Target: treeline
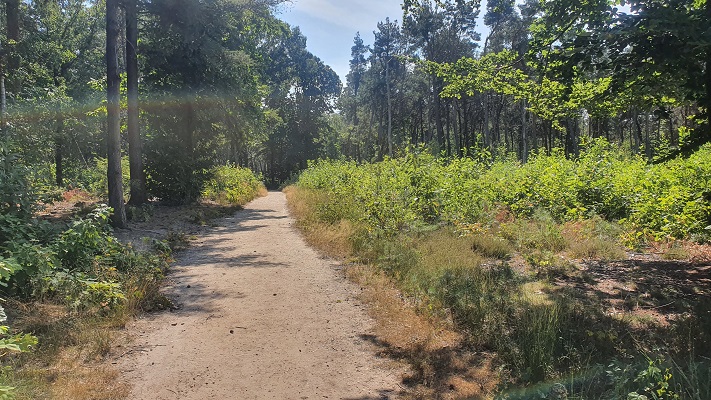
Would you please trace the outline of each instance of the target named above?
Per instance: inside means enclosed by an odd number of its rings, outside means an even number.
[[[131,158],[130,202],[138,204],[151,197],[179,203],[197,199],[212,167],[232,163],[262,173],[267,183],[276,186],[306,166],[307,160],[325,157],[367,161],[397,154],[410,145],[426,144],[433,153],[457,156],[515,153],[524,162],[534,150],[562,148],[567,156],[577,156],[586,137],[600,137],[652,160],[668,159],[681,152],[691,152],[709,139],[708,114],[711,97],[710,46],[708,36],[709,4],[694,1],[634,0],[621,9],[605,2],[530,1],[517,5],[513,0],[491,0],[483,10],[476,0],[407,0],[403,5],[402,23],[388,19],[377,25],[372,46],[356,35],[345,89],[334,71],[306,49],[306,37],[276,17],[281,0],[212,0],[201,2],[182,0],[23,2],[8,0],[1,9],[0,34],[4,82],[2,136],[13,140],[22,163],[31,167],[35,186],[82,186],[81,175],[112,153]],[[489,34],[483,39],[478,33],[476,23],[481,13]],[[118,168],[116,160],[107,163],[109,168]]]
[[[138,1],[4,1],[1,30],[4,81],[2,135],[24,165],[31,166],[31,180],[36,187],[82,187],[82,176],[108,156],[110,142],[106,130],[121,125],[120,154],[131,157],[132,201],[139,204],[149,197],[175,202],[188,202],[198,198],[212,166],[229,163],[250,168],[263,175],[268,182],[276,183],[288,178],[294,170],[305,167],[307,159],[321,156],[320,136],[327,130],[328,117],[342,88],[339,78],[330,68],[306,49],[306,39],[297,28],[291,27],[274,16],[280,0]],[[116,94],[107,101],[107,92],[115,86]]]
[[[652,0],[624,1],[624,7],[613,2],[528,1],[518,4],[512,0],[490,0],[482,10],[478,1],[428,0],[405,0],[403,22],[386,20],[376,26],[373,46],[366,46],[359,33],[355,39],[347,85],[338,103],[347,122],[338,144],[347,157],[358,160],[379,159],[409,145],[424,144],[449,156],[460,156],[483,150],[500,154],[514,152],[525,161],[532,150],[562,148],[567,156],[579,154],[581,137],[602,137],[650,160],[668,159],[679,153],[690,153],[709,140],[708,113],[711,96],[711,48],[707,32],[711,9],[707,2]],[[483,39],[474,31],[476,19],[481,12],[489,34]]]

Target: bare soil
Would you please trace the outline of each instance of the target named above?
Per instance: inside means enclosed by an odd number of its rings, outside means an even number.
[[[399,383],[403,368],[389,360],[377,356],[379,349],[369,338],[373,335],[374,323],[358,300],[359,288],[348,282],[338,265],[322,257],[304,243],[289,217],[284,194],[271,191],[267,196],[256,200],[199,236],[192,246],[179,254],[168,278],[166,294],[177,305],[174,310],[144,316],[128,325],[129,344],[118,348],[114,361],[132,387],[130,399],[386,399],[396,397],[402,390]]]

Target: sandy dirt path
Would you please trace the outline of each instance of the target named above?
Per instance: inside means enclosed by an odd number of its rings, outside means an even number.
[[[178,304],[178,310],[151,315],[135,321],[128,328],[134,338],[117,362],[125,377],[132,387],[131,399],[393,399],[399,390],[397,370],[375,355],[376,350],[369,340],[373,324],[356,298],[358,289],[347,281],[333,263],[321,257],[305,243],[293,226],[295,221],[288,215],[284,194],[271,191],[268,196],[256,200],[203,236],[189,249],[179,254],[169,277],[168,296]]]

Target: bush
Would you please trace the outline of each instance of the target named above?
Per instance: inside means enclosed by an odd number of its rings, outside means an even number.
[[[569,273],[577,268],[559,253],[564,252],[577,258],[622,259],[627,255],[617,243],[622,238],[660,238],[664,237],[709,240],[711,233],[711,145],[706,145],[690,158],[652,165],[618,150],[601,139],[586,144],[579,160],[566,159],[561,151],[533,155],[525,166],[509,159],[492,162],[470,159],[438,160],[428,154],[409,152],[400,158],[364,165],[343,161],[318,161],[300,175],[297,185],[314,203],[305,219],[336,226],[344,220],[359,228],[352,236],[353,250],[362,262],[375,263],[427,312],[449,316],[466,333],[470,342],[486,349],[493,349],[516,379],[511,384],[541,382],[577,368],[590,387],[580,391],[571,377],[570,393],[587,393],[579,398],[614,398],[634,393],[649,395],[644,390],[678,382],[644,364],[635,364],[631,382],[618,392],[595,364],[630,356],[630,350],[639,346],[619,321],[604,313],[598,298],[572,296],[570,284],[581,277]],[[689,330],[678,338],[697,337],[709,321],[683,318],[675,322],[676,329]],[[506,260],[516,248],[531,267],[516,271],[504,261],[482,260],[482,256]],[[692,375],[688,366],[669,370],[680,378]],[[566,283],[550,287],[550,281],[541,278],[565,278]],[[695,377],[687,379],[695,387],[706,387]],[[529,393],[519,398],[541,398],[541,392]],[[658,346],[652,334],[643,345]],[[682,393],[678,386],[665,393]],[[673,344],[669,348],[679,350],[684,346]]]
[[[0,215],[7,215],[11,214],[23,219],[29,218],[33,213],[36,201],[36,195],[33,190],[27,179],[28,172],[26,167],[21,163],[18,157],[13,151],[12,144],[4,140],[0,139]]]
[[[108,161],[106,158],[95,158],[91,167],[81,168],[77,169],[73,176],[68,176],[67,180],[70,186],[77,188],[81,188],[102,199],[108,199],[108,179],[107,175]],[[123,193],[130,193],[130,167],[128,157],[122,157],[121,163],[122,167],[122,177]]]
[[[254,174],[251,170],[233,165],[226,165],[213,168],[210,172],[211,177],[205,184],[201,197],[230,205],[244,205],[259,195],[265,188],[259,177]]]

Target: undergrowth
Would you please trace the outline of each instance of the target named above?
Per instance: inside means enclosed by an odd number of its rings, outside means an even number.
[[[119,242],[109,224],[110,208],[99,201],[106,195],[106,160],[98,159],[81,166],[70,166],[64,171],[69,190],[52,189],[48,179],[53,173],[24,166],[12,142],[0,140],[0,363],[0,398],[34,399],[53,398],[75,399],[122,398],[129,394],[117,378],[117,372],[101,363],[115,345],[114,336],[136,313],[170,307],[170,301],[161,294],[160,289],[171,258],[171,252],[187,246],[188,236],[173,231],[163,240],[145,238],[135,245]],[[205,172],[204,202],[195,207],[189,221],[201,225],[233,211],[266,191],[256,175],[249,170],[228,165]],[[138,207],[127,207],[132,223],[149,221],[154,211],[153,203]],[[58,214],[41,210],[48,204],[63,199]],[[124,189],[128,187],[128,164],[124,164]]]
[[[662,239],[708,240],[711,210],[708,200],[711,177],[711,149],[707,146],[690,158],[652,166],[608,146],[604,141],[592,142],[578,160],[568,160],[560,153],[538,154],[525,166],[511,161],[459,159],[445,162],[426,154],[409,153],[398,159],[363,165],[342,161],[323,161],[313,164],[302,174],[295,188],[289,188],[291,203],[307,236],[320,237],[321,247],[332,247],[327,238],[335,231],[340,254],[365,264],[376,265],[423,313],[450,320],[465,336],[470,349],[495,352],[500,367],[498,397],[502,399],[543,398],[563,389],[569,398],[610,398],[698,399],[708,397],[711,385],[707,382],[709,350],[702,344],[711,339],[709,315],[694,309],[695,300],[678,306],[674,319],[662,322],[632,313],[609,313],[611,299],[603,291],[596,295],[596,278],[579,266],[600,262],[624,262],[627,256],[624,245],[639,248]],[[649,308],[667,307],[664,288],[645,289],[655,300]],[[669,257],[684,254],[670,246]],[[629,310],[641,308],[625,300]]]
[[[265,195],[266,190],[260,178],[247,168],[238,167],[233,165],[222,166],[214,167],[210,172],[210,179],[203,185],[202,198],[216,201],[221,204],[236,206],[242,206],[257,197]]]
[[[34,343],[16,350],[32,350],[30,354],[20,357],[9,354],[0,354],[5,370],[0,376],[0,387],[13,387],[12,394],[17,398],[56,398],[55,390],[65,385],[47,385],[52,383],[57,369],[64,369],[67,376],[74,376],[89,364],[102,360],[110,350],[115,329],[124,325],[133,314],[140,311],[166,307],[169,303],[159,291],[172,252],[164,242],[152,241],[152,250],[140,252],[114,238],[108,225],[109,207],[100,206],[85,217],[78,217],[64,227],[59,224],[51,224],[5,214],[2,218],[14,228],[6,231],[0,243],[0,266],[3,271],[0,290],[4,298],[12,329],[7,328],[8,340],[34,338]],[[92,392],[105,389],[87,384],[86,394],[78,397],[75,391],[72,398],[84,398]],[[101,380],[103,375],[97,373],[89,382]],[[66,384],[73,384],[79,388],[83,384],[69,380]]]

